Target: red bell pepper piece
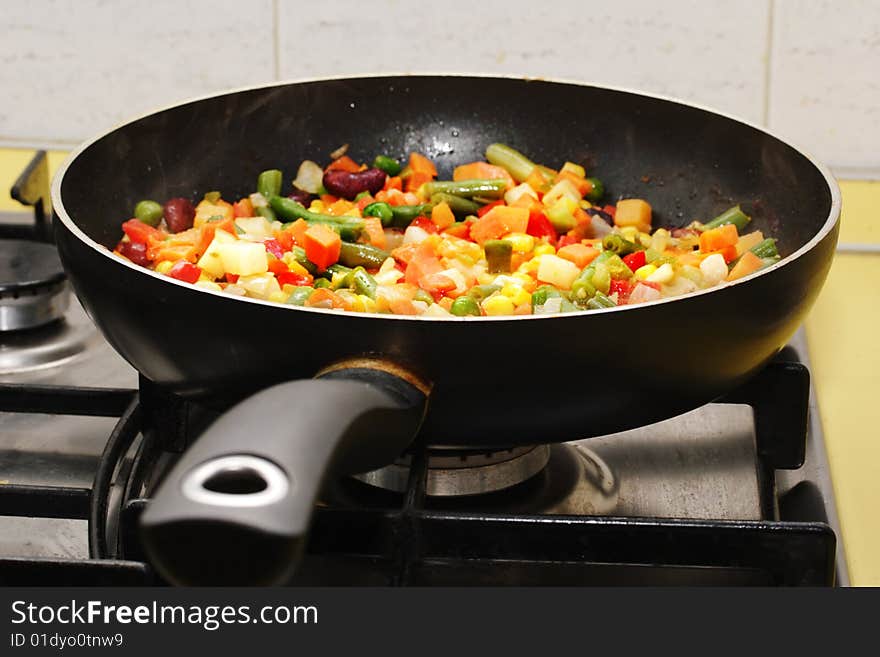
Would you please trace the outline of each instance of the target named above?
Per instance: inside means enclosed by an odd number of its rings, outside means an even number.
[[[132,242],[136,242],[144,244],[148,244],[150,239],[162,239],[163,233],[159,230],[137,219],[130,219],[122,224],[122,229]]]
[[[555,244],[558,238],[557,233],[552,224],[543,212],[539,211],[531,211],[529,217],[526,233],[535,237],[542,238],[547,238],[551,243]]]
[[[288,284],[296,286],[310,286],[314,280],[311,275],[288,271],[276,274],[276,278],[280,286],[283,286]]]
[[[483,217],[487,213],[494,207],[505,204],[503,200],[497,200],[482,207],[478,209],[477,214],[478,217]]]
[[[646,255],[644,250],[638,250],[622,258],[625,264],[634,272],[638,269],[646,264]]]
[[[439,229],[437,225],[433,223],[430,219],[424,216],[417,216],[410,224],[410,226],[415,226],[425,231],[430,234],[435,234],[439,233]]]
[[[174,265],[169,272],[170,276],[177,279],[191,284],[196,282],[199,280],[202,270],[198,267],[187,261],[181,260]]]
[[[610,283],[609,294],[610,295],[617,293],[618,305],[625,304],[629,298],[635,286],[631,281],[623,279],[612,279]]]
[[[226,273],[225,276],[226,281],[231,284],[235,284],[239,278],[239,275],[236,274]]]

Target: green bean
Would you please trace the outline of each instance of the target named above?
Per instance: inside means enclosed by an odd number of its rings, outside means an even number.
[[[401,166],[398,160],[386,155],[377,155],[373,162],[373,167],[380,169],[390,176],[395,176],[399,174],[401,170]]]
[[[628,240],[618,233],[609,233],[602,239],[602,245],[604,250],[612,252],[619,255],[627,255],[640,249],[635,243]]]
[[[362,211],[362,216],[370,216],[379,218],[383,226],[387,226],[391,224],[394,217],[392,206],[384,202],[374,202],[364,207]]]
[[[592,185],[591,190],[587,193],[586,197],[590,202],[595,203],[601,200],[605,191],[604,184],[597,178],[591,177],[586,179]]]
[[[491,164],[502,167],[509,172],[516,182],[521,183],[525,181],[532,173],[536,166],[536,164],[530,160],[523,154],[510,147],[500,143],[493,143],[488,146],[485,153],[486,158]]]
[[[280,216],[286,220],[291,221],[302,218],[310,224],[324,224],[339,233],[343,240],[350,242],[356,241],[364,227],[364,220],[356,217],[323,215],[306,210],[302,205],[292,199],[276,196],[271,197],[269,202],[273,210]]]
[[[307,286],[296,286],[288,297],[285,303],[298,306],[303,306],[308,299],[310,295],[314,292],[314,288]]]
[[[433,304],[434,300],[432,296],[426,291],[420,288],[416,292],[414,296],[414,301],[421,301],[429,305]]]
[[[350,267],[355,267],[378,268],[390,255],[388,252],[371,245],[343,242],[341,246],[340,253],[339,262],[344,265]]]
[[[134,216],[142,222],[154,227],[158,225],[162,218],[164,213],[162,205],[152,200],[142,200],[135,205],[134,212]]]
[[[767,238],[750,249],[751,252],[760,258],[770,258],[779,256],[778,250],[776,246],[776,239],[772,238]]]
[[[451,314],[458,316],[481,316],[481,310],[478,303],[471,296],[460,296],[453,301],[450,310]]]
[[[477,196],[483,196],[494,199],[501,198],[506,188],[506,181],[501,179],[472,179],[457,181],[433,181],[424,183],[419,192],[428,197],[436,193],[446,193],[469,198]]]
[[[315,278],[313,285],[315,289],[324,288],[331,288],[331,283],[328,279],[324,278]]]
[[[501,285],[488,284],[490,285],[477,285],[468,290],[467,296],[479,303],[495,292],[501,289]]]
[[[352,287],[356,293],[365,295],[372,299],[376,298],[377,281],[362,267],[356,267],[351,274]]]
[[[587,302],[586,307],[590,309],[597,309],[615,307],[616,303],[602,292],[598,292]]]
[[[740,233],[751,220],[751,217],[743,213],[739,205],[735,205],[704,225],[704,229],[708,230],[729,224],[735,225]]]
[[[282,171],[275,169],[270,169],[260,173],[257,180],[257,191],[268,200],[270,197],[280,195],[282,184]]]
[[[488,273],[509,273],[511,270],[511,263],[513,248],[511,243],[501,240],[488,240],[483,244],[488,265]]]
[[[416,217],[429,214],[433,204],[427,204],[407,205],[395,206],[391,206],[393,217],[390,226],[400,228],[406,228]]]
[[[431,203],[435,205],[444,202],[449,206],[453,213],[460,214],[476,214],[480,207],[480,205],[472,200],[451,194],[441,192],[437,192],[430,196]]]
[[[271,222],[275,221],[277,220],[277,216],[273,209],[269,206],[263,206],[255,208],[256,213],[260,216],[262,216]]]
[[[544,285],[537,288],[532,294],[531,300],[533,308],[544,305],[549,298],[558,297],[562,296],[558,289],[549,285]]]
[[[314,263],[308,260],[305,250],[301,247],[297,246],[292,246],[291,252],[296,262],[306,268],[310,274],[315,274],[317,268]]]

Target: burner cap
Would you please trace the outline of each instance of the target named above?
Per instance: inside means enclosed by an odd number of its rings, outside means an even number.
[[[63,316],[69,303],[69,292],[64,271],[55,247],[49,244],[20,240],[2,240],[0,244],[0,330],[5,331],[21,330],[44,325]]]

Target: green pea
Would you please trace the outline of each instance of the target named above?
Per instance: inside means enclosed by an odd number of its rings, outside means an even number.
[[[600,201],[604,194],[605,190],[603,182],[596,177],[591,177],[586,180],[591,183],[592,187],[591,191],[586,196],[587,200],[594,203]]]
[[[364,207],[362,214],[364,217],[369,216],[380,218],[382,225],[385,226],[389,225],[393,220],[394,216],[392,208],[388,203],[382,202],[374,202]]]
[[[383,171],[390,176],[395,176],[399,174],[401,170],[401,164],[395,159],[385,155],[377,155],[373,162],[373,166]]]
[[[163,216],[163,207],[158,203],[152,200],[142,200],[135,205],[134,212],[134,216],[144,223],[154,227],[158,225]]]
[[[452,304],[450,310],[451,313],[456,316],[481,316],[482,313],[478,304],[474,299],[468,296],[459,296]]]

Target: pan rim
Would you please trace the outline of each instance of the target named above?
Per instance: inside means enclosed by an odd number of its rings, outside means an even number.
[[[786,266],[809,252],[827,236],[839,222],[841,207],[841,194],[839,185],[827,166],[821,163],[809,152],[771,130],[740,117],[708,106],[669,95],[651,93],[635,89],[560,78],[487,73],[411,72],[383,72],[368,74],[306,77],[245,86],[200,95],[158,107],[122,121],[83,142],[67,156],[54,175],[50,190],[53,212],[69,232],[94,251],[118,264],[167,284],[178,285],[194,293],[210,294],[219,298],[268,306],[274,308],[364,319],[433,322],[502,322],[573,318],[591,315],[619,312],[685,300],[743,285]],[[254,298],[231,295],[202,288],[157,273],[117,256],[87,235],[68,214],[61,197],[61,186],[66,172],[79,156],[95,143],[119,129],[161,112],[206,100],[249,91],[317,82],[393,78],[416,78],[435,77],[510,80],[528,82],[541,82],[606,90],[669,102],[699,110],[736,122],[773,138],[797,152],[819,171],[828,186],[831,197],[829,213],[820,230],[804,245],[771,266],[734,281],[681,295],[637,304],[559,314],[486,316],[482,317],[428,317],[417,315],[362,313],[282,304]]]

